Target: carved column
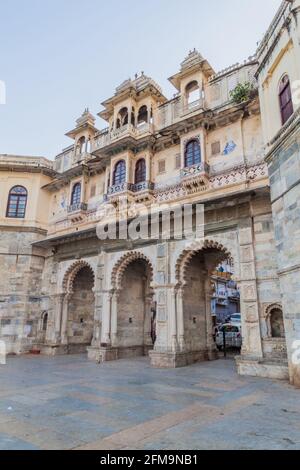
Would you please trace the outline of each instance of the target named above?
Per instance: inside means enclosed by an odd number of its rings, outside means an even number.
[[[112,347],[117,347],[118,335],[117,329],[118,321],[118,302],[120,293],[119,291],[115,291],[112,295],[111,300],[111,343]]]
[[[152,295],[147,295],[145,299],[144,323],[144,345],[147,346],[152,346],[151,329],[151,309],[153,297]]]
[[[56,297],[55,301],[54,316],[55,320],[54,327],[54,340],[55,342],[59,342],[61,338],[62,316],[63,318],[63,306],[64,302],[65,294],[60,294]]]
[[[209,273],[207,273],[207,277],[205,281],[205,304],[206,326],[207,350],[210,359],[213,359],[213,356],[216,355],[217,351],[216,345],[213,338],[213,326],[211,309],[212,291],[212,284]]]
[[[240,254],[240,276],[239,283],[241,298],[241,306],[242,328],[243,339],[242,356],[257,359],[261,359],[263,355],[259,316],[256,271],[254,254],[252,221],[247,221],[239,228]]]
[[[69,300],[69,296],[65,295],[63,299],[62,306],[62,312],[61,331],[60,335],[61,339],[61,344],[65,345],[68,344],[68,312]]]
[[[168,314],[170,325],[171,347],[172,352],[175,352],[179,350],[177,339],[177,328],[176,307],[176,292],[174,288],[172,288],[168,290]]]
[[[106,345],[109,346],[111,345],[111,312],[112,296],[111,292],[104,292],[103,295],[103,301],[102,332],[101,343]]]
[[[179,348],[181,352],[185,351],[185,340],[184,321],[183,300],[183,287],[180,287],[177,292],[176,301],[177,324],[178,334],[178,338]]]

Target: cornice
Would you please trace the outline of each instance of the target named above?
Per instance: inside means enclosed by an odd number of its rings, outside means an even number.
[[[4,224],[0,225],[0,231],[3,232],[9,232],[28,233],[34,233],[39,234],[45,236],[47,235],[47,230],[41,228],[29,226],[28,227],[24,226],[14,225],[15,226],[9,225],[2,225]]]
[[[293,114],[286,124],[280,130],[277,134],[268,145],[270,148],[267,153],[265,157],[265,161],[269,164],[274,156],[274,154],[284,146],[288,140],[294,137],[297,132],[300,134],[300,106],[297,111]]]

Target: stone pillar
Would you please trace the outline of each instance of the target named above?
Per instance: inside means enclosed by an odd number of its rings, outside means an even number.
[[[112,296],[111,292],[104,292],[103,295],[103,302],[102,323],[102,330],[101,343],[107,345],[107,346],[111,346],[111,312]]]
[[[178,336],[178,342],[180,351],[183,352],[185,351],[185,339],[184,322],[183,301],[183,289],[181,286],[181,288],[177,290],[176,303],[177,322]]]
[[[101,291],[96,291],[95,289],[94,293],[95,297],[95,301],[94,322],[94,327],[93,334],[92,347],[95,348],[100,348],[101,336],[102,313],[102,295]]]
[[[252,221],[248,221],[239,228],[240,260],[240,278],[239,283],[241,298],[241,306],[242,328],[243,340],[242,355],[242,359],[259,360],[263,358],[262,342],[261,337],[258,302],[257,286],[255,260],[254,255],[253,238]]]
[[[170,333],[171,347],[171,351],[173,352],[177,352],[179,348],[178,346],[177,337],[177,331],[176,298],[176,292],[174,287],[172,287],[168,289],[168,314]]]
[[[63,316],[63,306],[64,302],[65,294],[58,294],[56,298],[54,304],[55,305],[54,310],[54,316],[55,320],[54,329],[54,341],[58,343],[60,341],[61,337],[62,318]]]
[[[206,328],[207,348],[208,356],[210,360],[215,360],[217,357],[217,350],[216,345],[213,338],[213,326],[211,310],[212,287],[210,275],[208,272],[205,282],[205,306],[206,324]]]
[[[62,312],[61,331],[60,335],[61,339],[61,344],[66,345],[68,344],[68,311],[69,299],[68,295],[65,295],[63,299],[62,306]]]
[[[153,296],[151,295],[147,295],[145,299],[144,323],[144,345],[145,345],[147,349],[148,347],[151,349],[153,345],[152,343],[151,332],[151,315],[152,317],[151,310]]]
[[[117,333],[118,325],[118,307],[119,293],[120,292],[116,291],[112,294],[111,301],[111,345],[112,347],[116,347],[118,346],[117,341],[118,343],[118,331]]]

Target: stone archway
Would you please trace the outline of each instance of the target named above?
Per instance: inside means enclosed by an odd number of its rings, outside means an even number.
[[[177,260],[175,267],[175,275],[177,283],[182,287],[182,286],[186,285],[187,280],[186,276],[186,272],[190,261],[193,256],[200,252],[204,250],[213,250],[218,253],[219,264],[222,260],[230,259],[233,263],[233,258],[230,252],[221,244],[215,241],[211,240],[206,240],[199,242],[195,242],[185,249],[183,251]]]
[[[217,358],[217,352],[215,343],[213,337],[213,325],[211,307],[211,303],[213,292],[213,285],[211,279],[212,273],[222,261],[233,260],[230,252],[222,245],[217,242],[210,240],[206,240],[202,242],[195,242],[182,252],[176,263],[175,272],[177,284],[176,307],[178,330],[178,342],[180,353],[185,355],[184,364],[192,363],[197,361],[212,360]]]
[[[117,348],[118,352],[117,357],[120,358],[136,356],[148,355],[149,351],[153,349],[152,330],[155,313],[153,306],[153,291],[152,287],[153,279],[153,267],[151,262],[142,252],[130,252],[123,256],[116,265],[112,272],[112,284],[113,288],[112,303],[112,313],[111,342],[113,348]]]
[[[67,346],[67,353],[74,353],[85,352],[91,344],[93,336],[94,324],[95,297],[94,292],[95,277],[94,272],[89,263],[82,261],[78,261],[69,268],[64,277],[63,284],[64,293],[63,308],[63,314],[61,330],[61,341],[63,345]]]

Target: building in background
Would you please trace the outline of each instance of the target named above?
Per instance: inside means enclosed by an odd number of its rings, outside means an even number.
[[[216,317],[216,323],[223,323],[233,314],[240,313],[240,294],[238,288],[237,283],[234,279],[234,268],[228,259],[220,265],[212,274],[212,280],[214,284],[214,292],[212,298],[212,315]]]

